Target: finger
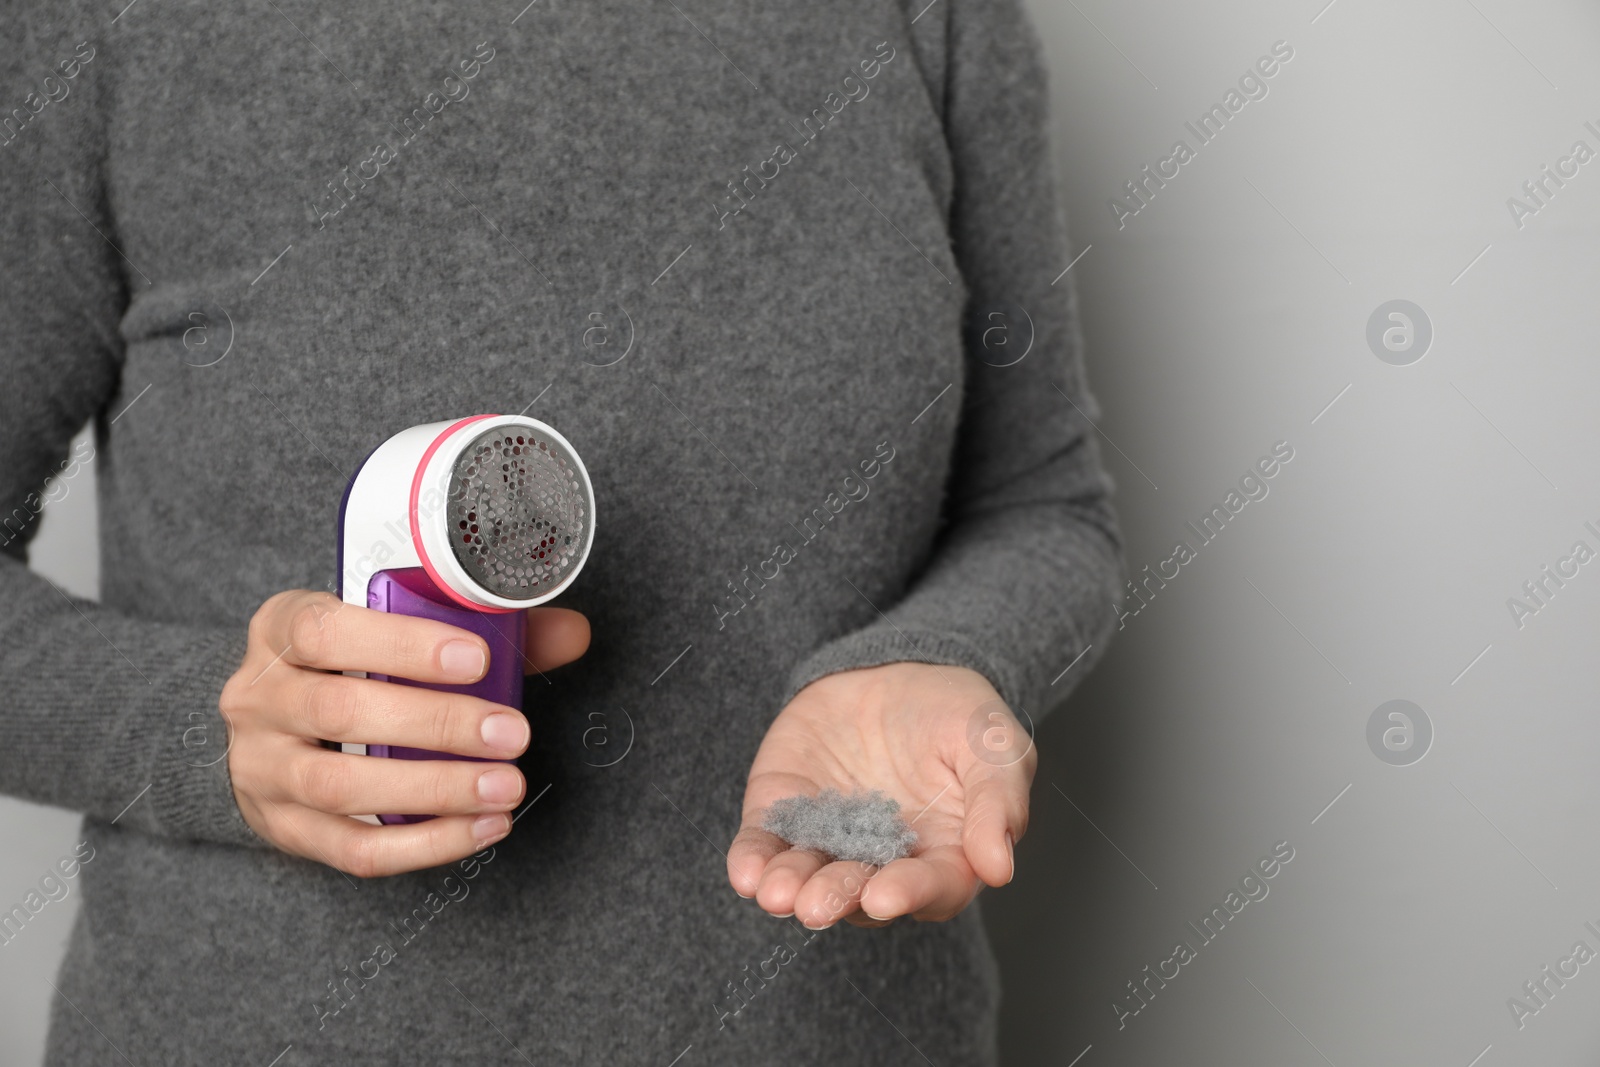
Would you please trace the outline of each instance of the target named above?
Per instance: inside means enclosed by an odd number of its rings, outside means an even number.
[[[917,857],[895,860],[875,875],[867,886],[861,902],[863,912],[875,919],[888,919],[908,914],[920,920],[941,921],[951,918],[965,908],[977,891],[979,883],[960,846],[940,845],[929,849]]]
[[[305,744],[285,765],[280,798],[317,811],[343,815],[359,815],[380,812],[414,812],[441,815],[507,811],[519,804],[526,791],[526,782],[520,770],[508,763],[470,763],[457,761],[388,759],[335,752]]]
[[[802,888],[795,900],[794,913],[804,926],[813,929],[824,929],[856,912],[863,893],[869,881],[879,870],[874,865],[851,861],[834,861],[823,866]],[[873,919],[892,918],[883,916],[868,916]]]
[[[426,682],[469,684],[482,678],[488,666],[488,648],[478,636],[439,621],[378,611],[346,603],[328,593],[301,590],[288,593],[276,610],[269,613],[264,639],[288,664],[328,671],[360,671]]]
[[[767,865],[761,876],[756,898],[759,905],[770,914],[780,918],[797,913],[797,896],[810,879],[826,863],[826,857],[809,850],[790,848],[774,857]]]
[[[1001,886],[1010,882],[1014,874],[1014,843],[1024,835],[1027,826],[1030,775],[1022,763],[998,768],[979,763],[963,783],[965,793],[965,815],[962,828],[962,844],[971,867],[984,882],[992,886]]]
[[[475,853],[509,834],[511,819],[507,814],[464,815],[439,818],[420,823],[378,827],[346,817],[311,810],[294,804],[270,803],[263,813],[275,843],[285,850],[328,865],[356,877],[370,878],[441,866]]]
[[[285,685],[283,698],[262,711],[268,723],[284,732],[311,739],[370,744],[389,744],[484,758],[513,758],[526,748],[531,732],[526,718],[515,709],[465,694],[449,693],[372,679],[299,670]]]
[[[541,607],[529,609],[524,646],[524,673],[551,670],[579,659],[588,649],[591,637],[590,624],[581,612],[565,608]]]
[[[737,894],[746,899],[755,897],[763,874],[771,859],[790,848],[788,844],[776,835],[754,826],[747,826],[741,830],[729,847],[727,861],[729,881]]]

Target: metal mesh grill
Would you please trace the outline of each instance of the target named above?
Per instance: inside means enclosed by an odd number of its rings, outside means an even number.
[[[587,545],[592,517],[577,469],[576,459],[565,446],[521,426],[493,428],[474,439],[460,455],[452,471],[447,503],[447,523],[455,556],[472,579],[488,591],[510,599],[531,600],[558,587],[581,562],[580,554]]]

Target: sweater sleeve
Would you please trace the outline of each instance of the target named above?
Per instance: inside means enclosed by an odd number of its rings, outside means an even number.
[[[1109,639],[1124,576],[1120,539],[1095,438],[1096,403],[1086,387],[1071,274],[1062,275],[1070,257],[1049,151],[1047,85],[1042,46],[1019,0],[946,0],[943,100],[945,131],[956,178],[950,231],[968,292],[963,409],[939,541],[924,571],[883,617],[822,647],[798,665],[790,679],[790,694],[824,674],[900,660],[966,666],[986,676],[1009,704],[1036,720],[1053,708],[1102,654]]]
[[[85,469],[107,462],[91,448],[68,449],[75,432],[93,419],[102,443],[107,419],[135,398],[121,394],[122,345],[117,329],[131,290],[149,283],[123,256],[104,181],[107,101],[115,64],[112,9],[96,4],[0,3],[0,92],[7,110],[0,118],[0,429],[0,730],[0,791],[30,801],[59,806],[152,834],[264,846],[239,814],[226,767],[226,728],[216,704],[222,687],[242,659],[245,635],[227,630],[143,620],[70,596],[26,567],[26,550],[44,504],[86,489]]]

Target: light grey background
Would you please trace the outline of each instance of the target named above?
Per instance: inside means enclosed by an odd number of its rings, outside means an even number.
[[[1504,0],[1242,0],[1196,5],[1154,0],[1029,0],[1051,63],[1059,176],[1068,208],[1089,357],[1134,571],[1160,560],[1275,442],[1288,441],[1296,456],[1118,635],[1107,662],[1039,735],[1042,761],[1015,885],[983,898],[1006,976],[1004,1048],[1010,1064],[1594,1064],[1600,1054],[1600,962],[1584,967],[1520,1030],[1506,1002],[1581,939],[1600,952],[1600,862],[1593,844],[1597,808],[1594,650],[1600,637],[1600,562],[1586,566],[1519,630],[1505,602],[1581,539],[1600,550],[1600,471],[1596,467],[1600,158],[1587,165],[1518,229],[1505,202],[1581,139],[1598,152],[1600,9],[1578,0],[1525,4]],[[0,954],[0,1063],[37,1064],[50,985],[77,897],[52,905]],[[1179,137],[1280,39],[1295,53],[1254,100],[1121,230],[1107,202]],[[0,799],[0,904],[15,903],[75,841],[75,816]],[[47,511],[32,563],[72,592],[94,594],[92,471]],[[1393,298],[1416,302],[1434,325],[1430,351],[1409,367],[1380,362],[1365,341],[1368,315]],[[1433,723],[1432,750],[1410,767],[1383,763],[1367,745],[1367,720],[1380,703],[1413,700]],[[1189,929],[1281,840],[1296,856],[1210,945]],[[1198,956],[1119,1030],[1116,1000],[1183,939]]]

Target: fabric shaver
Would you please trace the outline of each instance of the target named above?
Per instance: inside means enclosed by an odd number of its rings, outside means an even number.
[[[376,610],[438,620],[479,635],[489,646],[489,668],[479,683],[457,686],[425,683],[379,675],[369,676],[398,684],[469,694],[522,710],[525,609],[552,600],[572,583],[588,557],[595,530],[593,489],[588,473],[571,444],[550,426],[526,416],[482,415],[410,427],[392,436],[369,455],[352,478],[339,508],[340,595],[343,602]],[[385,758],[468,760],[472,757],[388,745],[343,743],[343,751]],[[426,814],[381,814],[362,818],[384,824],[419,822],[434,817]]]

